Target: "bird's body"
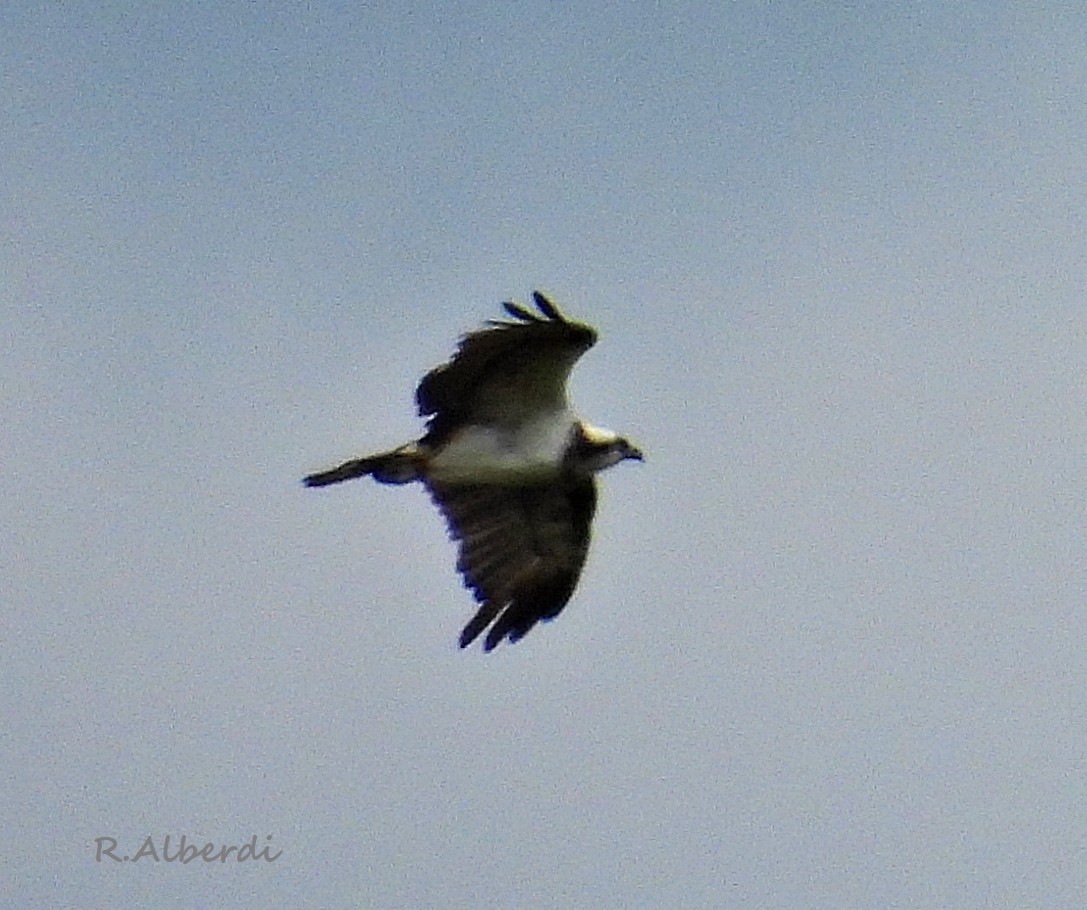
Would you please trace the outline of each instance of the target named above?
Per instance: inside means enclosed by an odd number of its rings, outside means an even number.
[[[421,415],[429,419],[423,438],[385,453],[354,460],[304,479],[307,486],[324,486],[360,476],[370,476],[382,483],[422,482],[445,517],[452,537],[460,544],[458,568],[481,606],[461,635],[463,648],[489,627],[483,648],[490,650],[506,637],[515,642],[538,621],[554,618],[573,594],[587,553],[590,526],[596,503],[595,473],[628,458],[641,460],[641,453],[624,438],[580,422],[568,404],[564,383],[575,362],[596,340],[593,329],[567,320],[542,293],[533,294],[540,316],[513,302],[504,305],[516,322],[492,321],[488,327],[464,336],[453,359],[424,376],[415,394]]]
[[[530,419],[512,426],[490,425],[466,425],[452,434],[445,443],[429,460],[427,475],[430,481],[443,484],[486,483],[516,485],[535,480],[551,480],[560,473],[563,455],[569,444],[572,428],[576,419],[568,410],[542,412]]]

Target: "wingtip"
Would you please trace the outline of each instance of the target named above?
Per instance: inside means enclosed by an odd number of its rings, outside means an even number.
[[[459,650],[464,650],[474,643],[480,633],[476,633],[470,636],[462,632],[458,644]],[[491,641],[488,637],[482,644],[481,650],[485,653],[490,653],[501,642]]]
[[[477,623],[475,618],[462,632],[459,638],[459,648],[463,650],[473,644],[486,629],[487,623]],[[493,634],[496,627],[492,626],[482,643],[482,649],[483,653],[491,653],[505,637],[505,633],[497,636]]]
[[[502,305],[508,314],[519,320],[526,322],[536,322],[540,321],[538,317],[523,306],[513,301],[505,301]]]
[[[565,321],[564,317],[556,305],[546,296],[542,292],[535,290],[532,294],[534,302],[538,308],[548,319],[558,321]]]

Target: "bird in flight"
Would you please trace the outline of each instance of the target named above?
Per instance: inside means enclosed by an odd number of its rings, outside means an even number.
[[[596,331],[584,324],[568,320],[542,293],[532,294],[538,313],[514,301],[503,304],[509,320],[490,320],[485,327],[463,336],[452,359],[426,374],[416,389],[416,403],[427,424],[422,438],[386,452],[355,459],[303,478],[307,487],[320,487],[367,475],[384,484],[422,483],[446,519],[450,536],[459,543],[458,569],[478,604],[478,611],[460,634],[460,648],[466,647],[487,630],[482,648],[488,652],[505,639],[516,643],[538,622],[555,618],[572,596],[585,562],[596,501],[594,474],[627,459],[642,460],[642,453],[623,436],[584,423],[571,411],[565,384],[574,364],[596,341]]]

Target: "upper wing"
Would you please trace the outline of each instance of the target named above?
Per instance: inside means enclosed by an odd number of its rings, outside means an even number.
[[[596,333],[590,326],[570,321],[541,293],[534,292],[533,297],[540,315],[516,303],[506,302],[503,307],[515,321],[490,320],[487,327],[464,336],[451,360],[425,375],[415,393],[420,415],[430,418],[427,428],[428,438],[440,440],[464,420],[485,423],[516,423],[537,411],[563,408],[566,402],[565,383],[576,360],[595,343]]]
[[[466,647],[490,625],[483,648],[489,651],[507,636],[512,643],[522,638],[537,621],[555,618],[572,596],[585,561],[596,500],[595,484],[591,478],[568,478],[544,485],[518,487],[480,486],[431,487],[431,494],[447,520],[451,537],[459,541],[460,553],[457,567],[481,607],[462,632],[459,646]]]

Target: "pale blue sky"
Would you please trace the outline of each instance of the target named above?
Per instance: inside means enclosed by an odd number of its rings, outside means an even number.
[[[1087,650],[1084,455],[1087,445],[1087,15],[1077,3],[907,3],[445,4],[317,4],[6,4],[0,15],[0,308],[0,434],[4,627],[0,895],[22,906],[1019,908],[1078,908],[1087,889]],[[632,436],[649,459],[605,474],[591,557],[577,595],[559,620],[490,655],[454,646],[471,609],[440,520],[421,491],[358,483],[318,493],[300,487],[303,473],[416,436],[412,394],[418,376],[450,354],[456,337],[538,286],[602,334],[571,383],[584,416]],[[95,864],[94,838],[110,835],[131,853],[148,834],[230,844],[270,836],[283,855],[272,865]]]

